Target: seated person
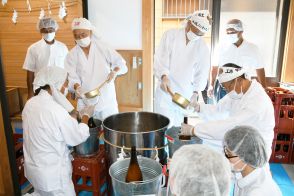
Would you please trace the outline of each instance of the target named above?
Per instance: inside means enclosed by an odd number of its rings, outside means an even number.
[[[266,149],[266,144],[263,138],[256,129],[248,126],[237,126],[225,134],[223,143],[224,147],[224,151],[225,155],[231,163],[232,172],[236,173],[241,172],[241,178],[236,179],[234,189],[234,196],[264,196],[262,195],[280,196],[282,195],[280,190],[276,183],[273,180],[270,171],[264,167],[266,164],[268,159]]]
[[[187,145],[183,146],[174,153],[172,160],[170,164],[169,181],[172,194],[179,196],[216,196],[214,195],[223,196],[228,196],[230,184],[231,174],[229,162],[224,158],[222,154],[216,152],[210,148],[204,145],[195,144],[193,145]]]

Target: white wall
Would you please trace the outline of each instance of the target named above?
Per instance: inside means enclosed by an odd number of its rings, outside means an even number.
[[[102,39],[116,49],[142,49],[142,0],[88,0],[88,9],[89,19],[96,28],[99,33],[102,37]]]

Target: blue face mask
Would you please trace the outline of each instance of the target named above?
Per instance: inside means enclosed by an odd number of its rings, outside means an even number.
[[[241,84],[241,92],[239,94],[235,91],[237,79],[236,78],[234,86],[234,90],[230,91],[228,94],[229,97],[234,100],[238,100],[242,98],[243,95],[242,86]]]

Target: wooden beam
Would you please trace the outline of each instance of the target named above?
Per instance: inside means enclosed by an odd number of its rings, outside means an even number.
[[[294,1],[291,1],[290,4],[287,32],[285,46],[283,63],[281,81],[284,82],[294,82]]]
[[[153,111],[153,53],[154,31],[154,0],[142,0],[142,40],[143,52],[142,57],[143,65],[143,110],[146,111]]]

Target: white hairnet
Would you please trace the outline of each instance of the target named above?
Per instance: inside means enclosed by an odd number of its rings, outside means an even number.
[[[56,21],[52,18],[43,18],[39,20],[37,24],[37,29],[40,30],[44,28],[55,28],[53,29],[57,30],[59,26],[58,25]]]
[[[236,126],[236,127],[226,133],[224,137],[223,145],[238,156],[242,161],[255,168],[260,167],[261,167],[266,164],[267,160],[266,148],[264,140],[257,130],[252,127],[248,126]]]
[[[91,31],[95,30],[95,28],[91,23],[90,21],[85,18],[74,18],[72,22],[72,30],[79,29],[80,29],[93,30]]]
[[[223,155],[218,153],[206,146],[195,144],[193,145],[184,145],[173,154],[172,160],[170,166],[170,175],[171,189],[174,194],[182,196],[193,196],[197,195],[214,196],[227,196],[229,192],[231,173],[230,165],[227,159],[225,159]]]
[[[227,23],[226,28],[226,29],[230,29],[231,28],[235,30],[241,32],[239,31],[243,31],[243,25],[241,21],[236,19],[231,22]]]
[[[48,66],[46,66],[39,71],[36,76],[33,83],[33,89],[34,91],[43,86],[48,85],[53,88],[60,90],[67,78],[67,72],[63,69],[59,67],[53,66],[46,67]]]
[[[201,32],[206,33],[209,31],[210,27],[209,16],[210,18],[209,11],[207,10],[198,10],[200,11],[196,11],[191,15],[187,18],[187,19],[191,21],[191,24],[201,31]]]
[[[228,67],[222,66],[220,69],[220,74],[218,75],[218,79],[220,83],[222,83],[230,81],[244,74],[246,74],[246,69],[243,67],[238,68],[232,67]]]

